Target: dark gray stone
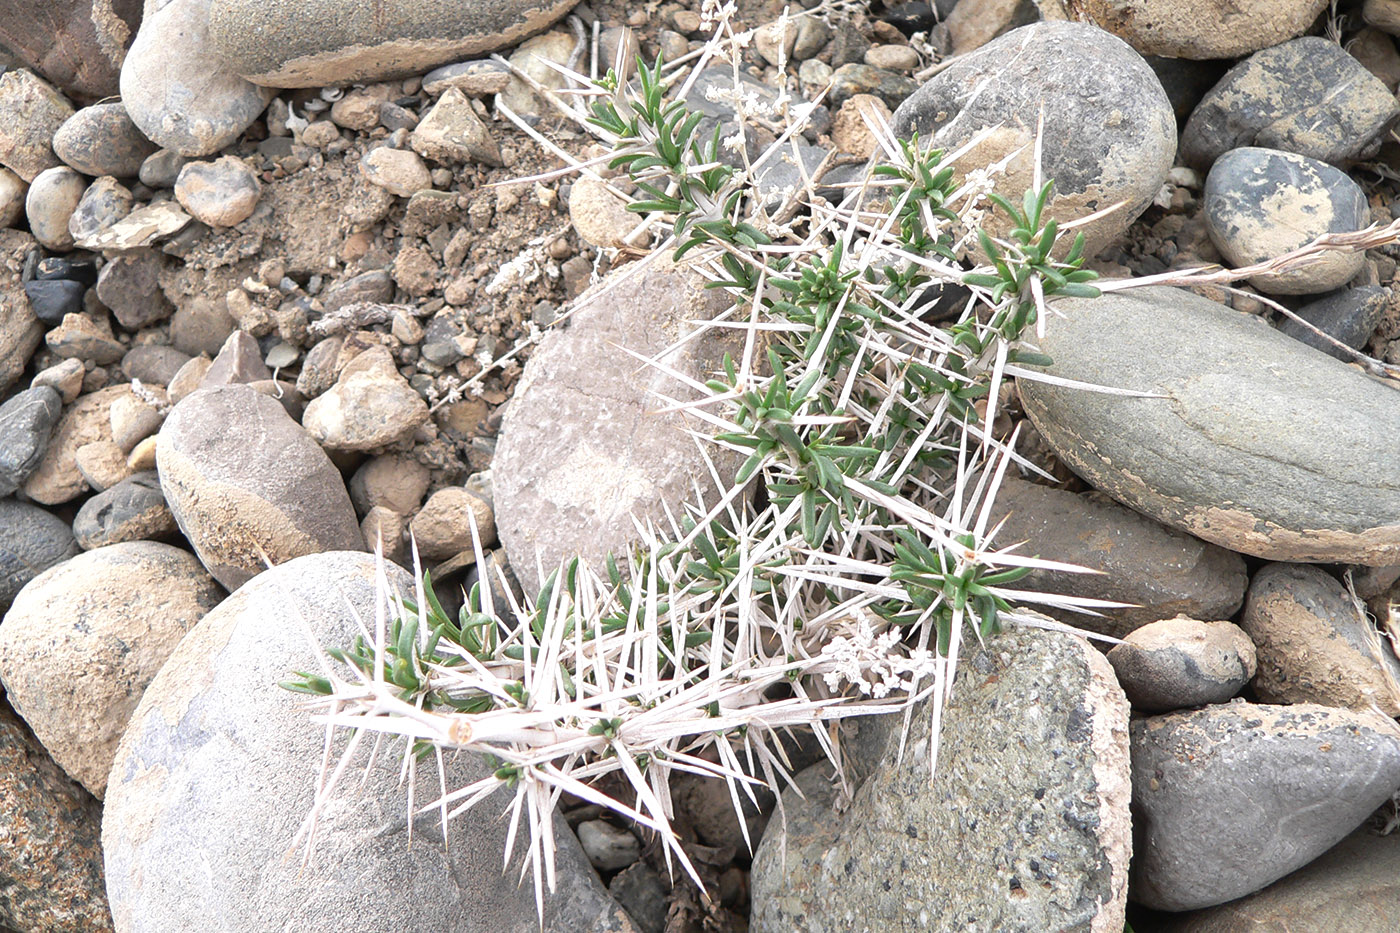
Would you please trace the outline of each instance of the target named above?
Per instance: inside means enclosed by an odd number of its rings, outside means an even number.
[[[668,908],[667,897],[669,890],[656,871],[644,862],[640,862],[619,873],[608,885],[609,892],[627,912],[641,933],[664,933]]]
[[[449,366],[465,358],[456,340],[462,333],[461,326],[448,315],[439,314],[430,321],[425,328],[420,349],[421,356],[429,362],[441,366]]]
[[[828,767],[820,764],[797,775],[805,800],[790,789],[783,793],[785,821],[770,822],[753,863],[751,929],[756,933],[846,930],[1119,930],[1123,928],[1130,840],[1127,732],[1129,707],[1105,659],[1082,638],[1025,628],[998,636],[962,659],[952,699],[944,711],[937,767],[930,781],[928,700],[914,711],[901,761],[897,750],[904,716],[876,716],[860,720],[858,737],[843,748],[858,785],[848,809],[838,816]]]
[[[1258,700],[1274,703],[1312,703],[1362,710],[1376,707],[1389,716],[1400,716],[1400,666],[1386,638],[1379,635],[1355,604],[1342,583],[1318,567],[1295,564],[1270,564],[1254,574],[1240,624],[1257,646],[1259,671],[1252,684]]]
[[[133,332],[168,319],[175,310],[159,285],[159,275],[162,265],[162,257],[155,250],[144,249],[122,253],[103,266],[97,282],[97,295],[113,313],[122,327]]]
[[[1050,213],[1063,223],[1124,201],[1123,207],[1083,227],[1090,255],[1122,233],[1156,196],[1175,156],[1176,126],[1170,102],[1152,70],[1126,42],[1089,24],[1045,21],[1017,29],[960,58],[930,80],[896,110],[891,121],[895,133],[904,138],[917,131],[922,143],[952,151],[987,130],[991,134],[959,159],[963,166],[985,166],[1016,152],[996,184],[1015,200],[1032,185],[1035,172],[1035,135],[1042,112],[1044,116],[1042,163],[1045,177],[1056,183]],[[994,214],[991,232],[998,232],[1005,219]]]
[[[90,550],[108,545],[139,540],[170,540],[178,535],[179,529],[161,491],[158,475],[154,470],[135,474],[91,498],[79,509],[73,524],[75,537],[82,548]]]
[[[34,505],[12,499],[0,499],[0,611],[8,609],[14,598],[27,583],[46,569],[81,553],[69,526],[55,515]]]
[[[1318,36],[1300,38],[1259,51],[1230,70],[1204,97],[1187,122],[1181,140],[1181,160],[1204,171],[1229,149],[1251,146],[1283,150],[1338,165],[1376,155],[1388,127],[1400,116],[1400,106],[1385,84],[1335,42]]]
[[[122,372],[129,379],[139,379],[143,384],[165,387],[169,385],[179,371],[192,357],[174,347],[150,344],[143,344],[134,347],[126,353],[121,362]]]
[[[293,694],[276,686],[296,669],[313,670],[318,663],[307,635],[326,647],[347,645],[375,610],[375,560],[367,554],[341,552],[303,557],[264,573],[213,609],[179,646],[145,692],[118,751],[106,797],[103,842],[109,896],[118,928],[158,933],[187,933],[217,916],[227,933],[260,933],[276,929],[330,930],[351,915],[366,929],[444,933],[463,930],[539,933],[531,884],[516,885],[522,850],[501,877],[508,821],[497,818],[507,801],[506,792],[450,823],[446,842],[434,813],[415,815],[412,845],[408,836],[408,782],[401,780],[398,755],[382,752],[368,768],[363,757],[335,801],[318,814],[318,843],[309,863],[289,849],[316,796],[325,733]],[[561,818],[556,832],[558,887],[546,897],[546,930],[552,933],[624,933],[635,930],[604,890]],[[491,773],[479,756],[463,753],[448,758],[444,777],[449,788],[462,787]],[[419,802],[438,792],[437,773],[423,768],[417,777]],[[412,579],[392,565],[387,568],[389,586],[406,596],[412,592]]]
[[[24,283],[24,292],[35,317],[48,325],[58,325],[66,315],[81,312],[87,287],[83,282],[60,279],[35,280]]]
[[[1204,622],[1182,616],[1151,623],[1128,634],[1123,642],[1109,651],[1107,656],[1133,708],[1146,712],[1163,712],[1228,701],[1237,695],[1254,674],[1257,665],[1254,644],[1239,627],[1227,621]]]
[[[55,133],[52,144],[56,155],[72,168],[91,176],[136,177],[145,159],[158,149],[132,123],[122,102],[97,104],[80,110],[61,125]]]
[[[990,525],[1005,521],[996,541],[1001,545],[1027,541],[1019,552],[1082,566],[1099,573],[1081,574],[1036,571],[1017,583],[1016,588],[1126,603],[1125,607],[1098,609],[1099,617],[1038,605],[1037,609],[1078,627],[1118,637],[1144,625],[1179,614],[1208,619],[1229,618],[1240,607],[1248,580],[1243,559],[1238,555],[1179,532],[1096,494],[1080,495],[1007,477],[1000,488]]]
[[[1306,864],[1340,841],[1400,787],[1400,727],[1379,713],[1332,709],[1316,705],[1270,706],[1240,702],[1133,721],[1131,730],[1134,830],[1132,898],[1156,909],[1182,911],[1217,905],[1256,891]]]
[[[1306,321],[1347,346],[1359,350],[1363,348],[1380,322],[1390,300],[1390,290],[1379,286],[1363,286],[1341,290],[1322,297],[1296,310],[1297,314]],[[1350,362],[1353,358],[1293,320],[1284,318],[1279,323],[1279,331],[1346,362]]]
[[[185,156],[168,149],[160,149],[145,159],[139,170],[138,177],[141,182],[151,188],[172,188],[177,179],[180,171],[188,160]]]
[[[1226,63],[1215,61],[1198,61],[1149,55],[1144,57],[1158,78],[1171,103],[1179,126],[1184,126],[1191,114],[1207,92],[1216,85],[1226,70]]]
[[[893,111],[919,89],[919,85],[908,76],[862,63],[848,63],[837,68],[832,76],[832,88],[825,101],[829,107],[838,108],[850,98],[859,94],[868,94],[878,98]]]
[[[321,298],[325,314],[331,314],[346,306],[363,303],[385,303],[392,300],[394,291],[393,281],[389,272],[382,270],[374,270],[356,276],[328,290]]]
[[[1392,441],[1400,432],[1396,390],[1287,337],[1251,315],[1235,312],[1181,289],[1151,288],[1057,303],[1040,346],[1054,361],[1047,372],[1087,383],[1158,394],[1167,398],[1125,397],[1020,379],[1019,390],[1027,413],[1060,459],[1100,490],[1162,522],[1232,550],[1276,560],[1346,562],[1377,566],[1400,564],[1400,467]]]
[[[39,386],[18,393],[0,405],[0,497],[7,496],[14,492],[38,466],[48,445],[51,433],[62,411],[62,399],[58,392],[49,387]]]

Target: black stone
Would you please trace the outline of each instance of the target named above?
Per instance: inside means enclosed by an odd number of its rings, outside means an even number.
[[[83,296],[89,287],[81,282],[65,279],[36,279],[25,283],[24,288],[34,314],[41,321],[50,325],[59,325],[66,314],[81,312],[83,305]]]
[[[1362,350],[1379,323],[1390,298],[1389,290],[1379,286],[1366,286],[1332,292],[1296,310],[1296,314],[1325,333],[1354,349]],[[1286,318],[1280,322],[1279,330],[1288,335],[1343,361],[1350,362],[1353,358],[1294,321]]]
[[[80,282],[90,287],[96,284],[98,275],[95,261],[74,259],[70,257],[52,257],[41,260],[37,265],[34,278],[40,280],[68,280]]]
[[[18,592],[37,575],[55,564],[77,555],[80,550],[68,525],[58,517],[32,504],[9,499],[0,499],[0,612],[7,610]]]

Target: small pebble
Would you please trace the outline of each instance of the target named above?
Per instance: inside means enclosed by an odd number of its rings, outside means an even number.
[[[228,227],[236,225],[251,215],[259,199],[261,188],[256,175],[243,160],[228,155],[213,162],[190,162],[182,168],[175,185],[176,199],[195,219],[214,227]]]
[[[379,146],[364,155],[359,164],[362,175],[373,184],[396,196],[406,198],[421,190],[432,188],[431,174],[420,156],[415,152]]]
[[[31,233],[43,245],[53,250],[66,251],[75,244],[68,228],[69,222],[87,187],[86,178],[65,165],[44,170],[35,177],[28,190],[25,207]]]

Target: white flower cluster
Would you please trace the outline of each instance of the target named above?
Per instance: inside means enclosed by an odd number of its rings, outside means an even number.
[[[819,656],[823,667],[830,667],[823,672],[823,679],[828,689],[835,693],[844,681],[851,683],[863,695],[881,699],[896,691],[914,690],[915,680],[933,674],[936,662],[935,655],[926,649],[915,649],[906,656],[901,651],[898,630],[888,630],[877,634],[871,613],[861,609],[854,631],[849,635],[836,635],[824,646]]]
[[[703,0],[701,8],[701,29],[709,32],[719,21],[728,21],[736,11],[736,0]]]

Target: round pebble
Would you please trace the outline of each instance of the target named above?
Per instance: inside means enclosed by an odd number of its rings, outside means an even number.
[[[1229,622],[1204,622],[1180,616],[1175,618],[1151,623],[1133,631],[1108,653],[1108,659],[1133,707],[1144,712],[1163,712],[1228,701],[1238,694],[1256,671],[1256,647],[1243,630]]]
[[[396,149],[385,146],[370,150],[360,161],[360,170],[364,177],[373,184],[399,197],[409,197],[418,191],[432,188],[431,174],[420,156],[412,151]]]
[[[175,184],[176,199],[195,219],[215,227],[232,227],[251,215],[258,201],[261,190],[257,177],[244,161],[232,156],[225,156],[213,162],[191,162],[182,168]]]
[[[59,166],[39,172],[30,186],[24,205],[31,232],[42,245],[54,250],[65,251],[72,248],[74,242],[69,230],[69,221],[77,207],[87,186],[87,181],[81,174],[66,166]]]

